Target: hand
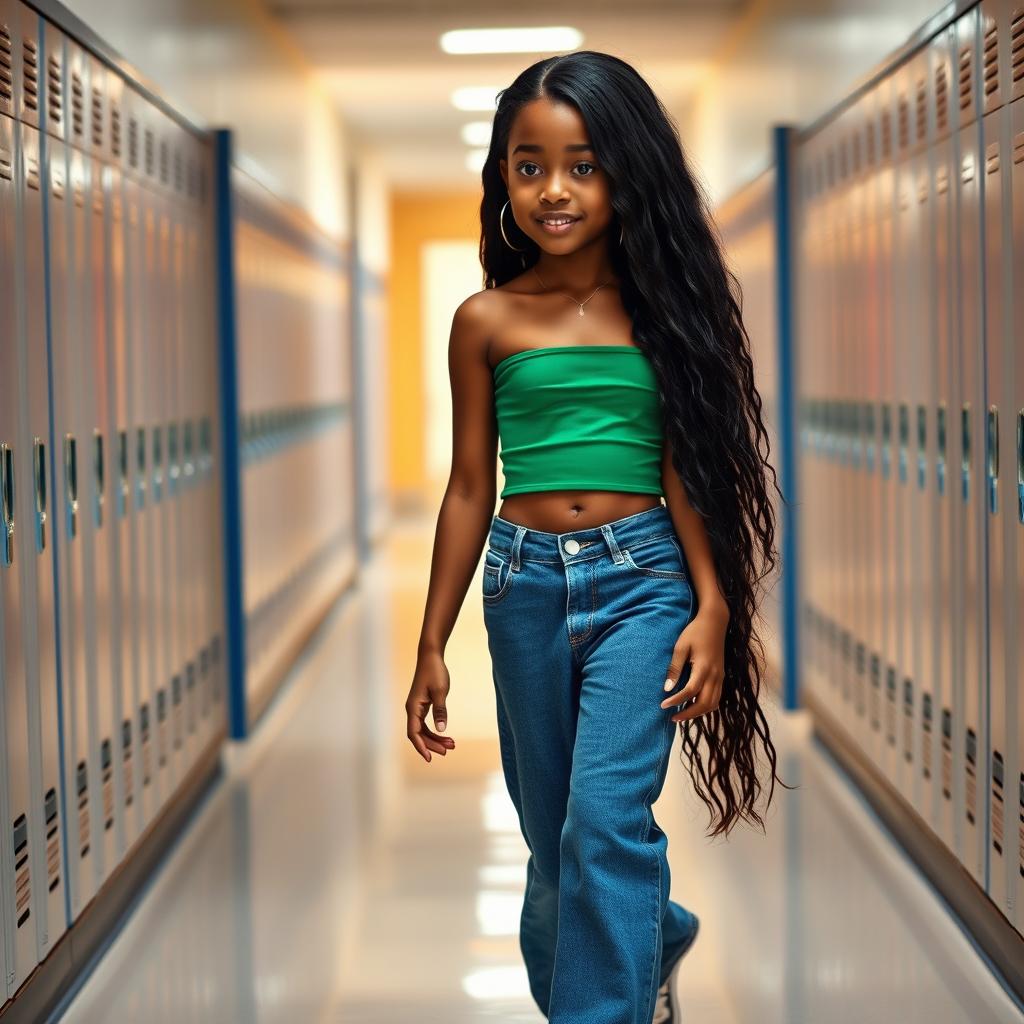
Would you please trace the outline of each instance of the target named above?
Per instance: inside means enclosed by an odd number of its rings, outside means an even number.
[[[430,750],[446,756],[448,750],[454,748],[455,742],[451,737],[437,735],[428,728],[425,721],[428,710],[432,705],[434,722],[440,733],[446,728],[447,720],[445,701],[450,688],[449,673],[440,654],[420,655],[414,677],[405,706],[408,720],[407,735],[417,751],[429,763],[431,759]]]
[[[671,716],[674,723],[697,717],[718,708],[725,676],[724,655],[728,614],[713,608],[701,609],[676,640],[664,689],[671,690],[677,683],[687,661],[692,663],[691,675],[687,683],[680,692],[662,701],[661,708],[684,704],[693,699],[684,712]]]

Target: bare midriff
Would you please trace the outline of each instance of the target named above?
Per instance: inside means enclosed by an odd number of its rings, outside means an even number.
[[[604,491],[569,491],[532,492],[510,495],[502,501],[497,513],[502,519],[543,532],[558,533],[591,528],[657,507],[663,503],[660,495]]]

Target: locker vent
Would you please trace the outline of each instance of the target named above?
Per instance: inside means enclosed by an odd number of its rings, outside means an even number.
[[[24,102],[26,109],[34,111],[38,110],[38,70],[37,43],[31,39],[24,39],[23,44],[23,81]]]
[[[944,132],[948,130],[948,82],[947,67],[944,63],[935,68],[935,84],[936,121],[938,132]]]
[[[151,129],[147,128],[145,132],[144,151],[145,149],[145,172],[148,176],[152,176],[154,170],[155,152],[155,143],[153,133]]]
[[[826,182],[829,188],[833,187],[835,183],[835,149],[830,147],[827,152],[826,161]]]
[[[116,104],[111,103],[110,115],[111,153],[116,158],[120,158],[122,150],[121,145],[121,114],[119,108]]]
[[[861,135],[859,131],[855,131],[852,135],[852,155],[853,171],[854,175],[859,175],[861,171]]]
[[[187,195],[191,198],[195,198],[197,189],[197,170],[194,160],[190,159],[187,165]]]
[[[169,154],[168,145],[166,139],[162,139],[160,143],[160,181],[164,184],[168,184],[169,174]]]
[[[61,61],[56,57],[51,55],[48,60],[48,116],[54,127],[61,128],[63,123],[62,72]]]
[[[1012,79],[1015,83],[1024,80],[1024,7],[1014,12],[1011,24],[1011,61]]]
[[[986,166],[986,174],[992,174],[998,172],[999,168],[999,143],[992,143],[987,149],[985,154]]]
[[[1024,132],[1018,132],[1013,139],[1013,147],[1012,156],[1014,164],[1019,164],[1024,163]]]
[[[892,142],[892,135],[891,116],[889,110],[887,109],[882,111],[881,122],[881,157],[884,161],[889,158],[891,154]]]
[[[11,152],[7,150],[0,149],[0,179],[9,180],[13,180],[13,158]]]
[[[77,71],[73,71],[71,76],[72,132],[77,137],[82,137],[84,130],[84,94],[81,76]]]
[[[972,51],[969,44],[965,44],[960,50],[958,63],[959,71],[959,106],[962,111],[968,110],[972,103]]]
[[[12,42],[9,29],[6,24],[0,23],[0,103],[9,104],[13,102],[13,75]]]
[[[873,123],[869,122],[866,134],[866,161],[869,167],[874,166],[876,159],[876,137]]]
[[[923,142],[927,135],[927,78],[922,74],[919,78],[916,85],[915,109],[916,129],[916,142]]]
[[[900,95],[898,99],[897,108],[898,125],[897,128],[899,150],[905,149],[909,141],[909,104],[906,95]]]
[[[92,115],[91,128],[92,142],[94,146],[99,147],[103,145],[103,114],[102,93],[97,89],[93,87],[92,94]]]
[[[999,86],[998,47],[998,27],[995,21],[991,21],[984,34],[983,51],[983,86],[985,95],[989,96],[996,92]]]
[[[838,147],[839,151],[839,179],[843,180],[847,177],[849,172],[848,155],[848,150],[846,140],[840,139]]]
[[[176,150],[174,156],[174,187],[177,192],[182,192],[184,183],[184,171],[181,151]]]
[[[129,163],[132,168],[138,168],[138,123],[135,117],[129,118],[128,133],[128,153]]]

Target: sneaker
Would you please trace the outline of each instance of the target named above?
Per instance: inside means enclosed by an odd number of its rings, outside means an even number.
[[[699,920],[690,941],[677,958],[667,978],[658,990],[652,1024],[681,1024],[681,1010],[678,1000],[676,981],[678,973],[686,952],[690,949],[697,936],[699,925]]]

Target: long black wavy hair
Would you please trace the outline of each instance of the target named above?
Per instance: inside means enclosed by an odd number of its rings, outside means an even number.
[[[498,216],[509,197],[498,162],[506,157],[512,125],[521,107],[542,97],[572,105],[584,119],[597,160],[609,180],[614,216],[608,232],[612,265],[619,276],[621,300],[632,320],[634,336],[658,377],[666,434],[672,443],[673,463],[693,507],[702,515],[729,610],[723,689],[718,709],[680,723],[681,753],[697,792],[711,814],[711,836],[729,832],[739,818],[765,827],[755,805],[763,787],[757,773],[756,742],[762,743],[771,769],[766,809],[775,790],[777,756],[759,700],[765,651],[753,623],[759,602],[758,587],[777,565],[774,512],[767,488],[766,467],[782,499],[768,456],[770,445],[755,384],[748,337],[741,315],[742,292],[736,276],[728,269],[704,191],[689,169],[674,122],[647,82],[626,61],[606,53],[584,50],[540,60],[523,71],[498,97],[489,151],[482,172],[480,258],[487,288],[508,282],[538,261],[540,248],[507,217],[505,230],[516,253],[502,239]]]

